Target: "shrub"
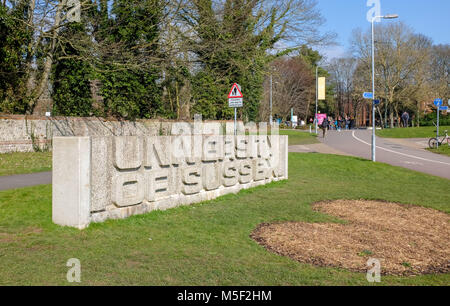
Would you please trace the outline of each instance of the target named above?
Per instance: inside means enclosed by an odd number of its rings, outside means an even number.
[[[427,114],[419,120],[420,124],[420,126],[432,126],[435,124],[437,124],[437,114],[436,112],[432,112]],[[450,115],[441,112],[439,120],[441,126],[449,126],[450,124]]]

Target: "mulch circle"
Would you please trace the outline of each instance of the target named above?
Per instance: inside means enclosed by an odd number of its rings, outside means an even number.
[[[268,250],[300,262],[321,266],[344,268],[355,272],[364,272],[368,270],[367,261],[371,258],[379,259],[381,266],[381,275],[414,275],[450,272],[450,216],[443,212],[424,207],[376,201],[354,200],[339,200],[331,202],[321,202],[313,205],[313,210],[335,216],[345,221],[345,224],[331,223],[315,223],[293,222],[266,224],[261,224],[252,232],[251,237]]]

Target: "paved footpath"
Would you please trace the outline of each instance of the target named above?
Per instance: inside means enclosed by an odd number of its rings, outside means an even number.
[[[404,140],[406,139],[387,139],[377,137],[376,142],[377,147],[376,152],[376,159],[377,161],[418,171],[450,179],[450,157],[443,155],[432,153],[423,149],[426,141],[422,139]],[[351,155],[360,157],[371,160],[371,140],[372,130],[355,130],[353,131],[329,131],[324,139],[319,135],[319,140],[323,143],[332,148]]]
[[[42,172],[38,173],[28,174],[24,174],[9,176],[0,176],[0,191],[4,190],[21,188],[39,185],[46,185],[52,183],[52,172]]]
[[[331,147],[323,143],[316,143],[318,144],[298,145],[289,146],[289,152],[294,153],[319,153],[325,154],[346,155],[350,155],[348,154],[338,150]]]

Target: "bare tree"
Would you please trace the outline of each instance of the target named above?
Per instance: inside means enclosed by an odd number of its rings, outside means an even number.
[[[429,80],[432,85],[432,89],[433,95],[437,98],[446,98],[450,97],[450,45],[441,45],[433,46],[431,53],[429,68],[430,68],[430,78]]]
[[[337,58],[332,60],[327,66],[329,72],[331,77],[330,81],[334,84],[336,99],[337,104],[335,108],[337,112],[335,115],[336,117],[341,116],[354,116],[355,114],[353,104],[352,94],[354,90],[354,78],[353,76],[356,68],[357,62],[354,58],[349,57],[347,58]]]
[[[308,115],[308,105],[314,94],[315,88],[314,78],[308,65],[303,61],[301,57],[297,56],[295,57],[283,57],[273,62],[271,66],[273,90],[273,114],[286,118],[289,115],[292,108],[302,119],[306,120]],[[260,112],[263,118],[268,118],[268,104],[267,101],[262,104]],[[265,93],[266,101],[269,97],[270,86],[266,80],[265,89]]]
[[[429,50],[431,45],[431,41],[422,35],[417,35],[407,26],[402,22],[383,25],[378,25],[375,33],[376,47],[376,78],[375,82],[378,89],[377,96],[383,99],[383,106],[385,110],[385,116],[384,121],[387,125],[387,113],[389,112],[391,128],[394,126],[394,118],[399,118],[400,107],[406,107],[406,101],[412,96],[404,97],[408,93],[413,93],[423,86],[423,82],[419,78],[415,77],[417,71],[423,71],[428,60]],[[366,75],[362,79],[369,81],[371,77],[371,37],[370,32],[363,33],[360,31],[355,31],[353,37],[352,45],[354,54],[365,68],[358,71]],[[370,88],[370,82],[367,82],[366,91]],[[382,117],[379,107],[378,109],[379,115]]]

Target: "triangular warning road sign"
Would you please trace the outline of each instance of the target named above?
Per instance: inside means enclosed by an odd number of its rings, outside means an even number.
[[[232,87],[230,93],[229,92],[228,98],[243,98],[243,96],[239,88],[237,83],[235,83]]]

